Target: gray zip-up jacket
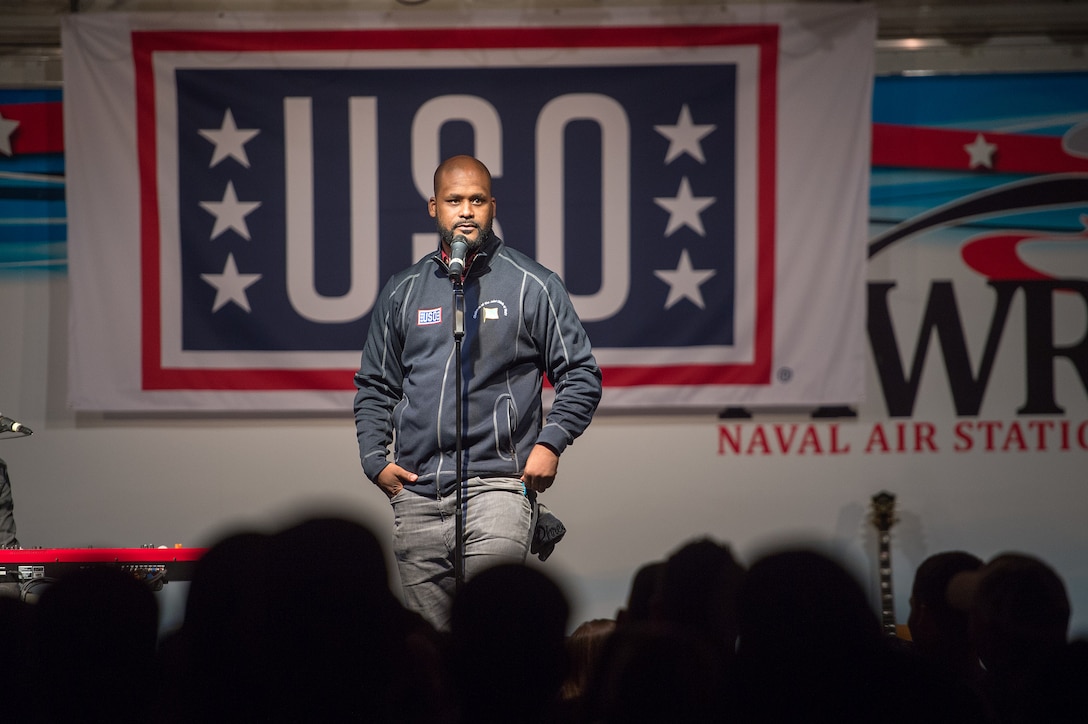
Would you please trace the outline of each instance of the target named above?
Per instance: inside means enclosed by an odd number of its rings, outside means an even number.
[[[534,443],[546,444],[560,454],[589,424],[602,394],[601,376],[586,333],[558,275],[492,236],[471,261],[464,284],[465,316],[462,346],[462,382],[464,391],[462,457],[464,477],[519,477]],[[389,279],[375,304],[359,370],[356,374],[355,418],[363,470],[373,481],[387,464],[388,447],[395,440],[394,461],[418,476],[418,481],[405,487],[420,494],[445,496],[456,492],[456,378],[453,327],[453,289],[442,255],[437,251]],[[554,400],[542,425],[541,384],[545,375],[556,391]]]

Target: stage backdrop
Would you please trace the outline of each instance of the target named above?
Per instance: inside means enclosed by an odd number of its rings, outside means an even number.
[[[1088,72],[920,75],[875,78],[867,289],[866,400],[854,407],[819,411],[746,408],[752,419],[720,419],[716,411],[602,413],[564,457],[557,483],[547,492],[547,504],[569,527],[564,541],[541,567],[563,584],[575,603],[572,623],[615,615],[640,564],[663,557],[690,538],[707,535],[729,543],[746,564],[780,545],[817,545],[847,562],[878,603],[880,559],[869,497],[885,489],[898,495],[890,549],[898,621],[906,621],[911,580],[919,564],[932,553],[960,548],[987,558],[1010,549],[1039,555],[1063,574],[1073,603],[1073,634],[1088,637],[1088,528],[1084,522],[1088,421]],[[26,546],[207,545],[240,528],[273,529],[317,509],[361,519],[387,541],[391,525],[388,500],[362,477],[350,409],[326,413],[74,413],[67,405],[68,330],[71,318],[63,189],[65,178],[59,91],[0,91],[0,410],[36,431],[33,436],[0,435],[0,453],[12,474],[20,541]],[[100,317],[92,329],[108,339],[115,320]],[[113,184],[112,169],[102,167],[99,183]],[[1016,48],[1004,67],[1023,57]]]
[[[523,15],[487,14],[469,22],[435,15],[76,14],[65,18],[63,34],[71,303],[70,403],[78,410],[341,410],[350,405],[351,381],[376,295],[388,276],[436,247],[437,235],[425,209],[437,163],[456,152],[478,155],[493,172],[500,236],[563,275],[604,370],[605,408],[848,403],[860,401],[864,387],[864,275],[875,17],[870,7],[828,5],[627,12],[615,23],[575,11],[528,25]]]

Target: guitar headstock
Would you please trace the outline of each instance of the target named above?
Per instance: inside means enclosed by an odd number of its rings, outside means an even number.
[[[871,498],[872,507],[871,519],[873,524],[880,532],[888,532],[897,520],[895,516],[895,495],[886,491],[882,491]]]

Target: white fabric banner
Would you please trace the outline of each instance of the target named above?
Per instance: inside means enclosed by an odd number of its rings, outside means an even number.
[[[606,408],[847,404],[862,400],[865,380],[865,273],[875,14],[869,5],[820,5],[614,11],[605,23],[598,15],[566,10],[535,26],[517,13],[439,14],[89,14],[66,17],[62,27],[71,296],[70,403],[81,410],[345,410],[374,298],[387,276],[434,248],[437,238],[425,210],[435,165],[454,152],[478,155],[493,173],[500,236],[563,275],[604,370]]]

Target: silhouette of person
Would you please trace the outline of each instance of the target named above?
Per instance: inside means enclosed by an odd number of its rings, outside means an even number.
[[[567,674],[566,629],[570,609],[565,593],[546,575],[537,569],[519,564],[500,564],[483,571],[468,580],[453,601],[450,634],[450,672],[460,709],[460,721],[469,724],[543,724],[552,720],[559,709],[559,691]]]
[[[970,635],[985,672],[982,678],[982,691],[993,721],[1003,723],[1024,723],[1038,721],[1036,692],[1054,661],[1066,651],[1071,608],[1064,582],[1054,569],[1035,556],[1010,551],[996,556],[979,569],[956,574],[949,584],[948,597],[952,606],[968,613]]]
[[[924,660],[954,681],[959,681],[969,686],[977,686],[982,672],[969,632],[969,619],[967,613],[950,606],[947,597],[947,589],[952,578],[958,573],[978,570],[984,563],[978,556],[962,551],[948,551],[935,554],[925,559],[915,572],[910,599],[910,611],[908,622],[913,650]]]
[[[981,712],[975,700],[931,673],[882,633],[880,621],[860,584],[841,564],[820,552],[800,549],[771,553],[749,566],[741,591],[736,702],[742,722],[818,721],[859,723],[877,720],[905,724],[920,722],[982,722]]]
[[[45,721],[66,724],[70,722],[110,722],[121,724],[149,721],[157,698],[158,673],[156,655],[158,632],[158,605],[151,588],[128,571],[112,566],[92,566],[67,573],[43,591],[34,607],[40,710]],[[133,695],[142,691],[146,696]]]

